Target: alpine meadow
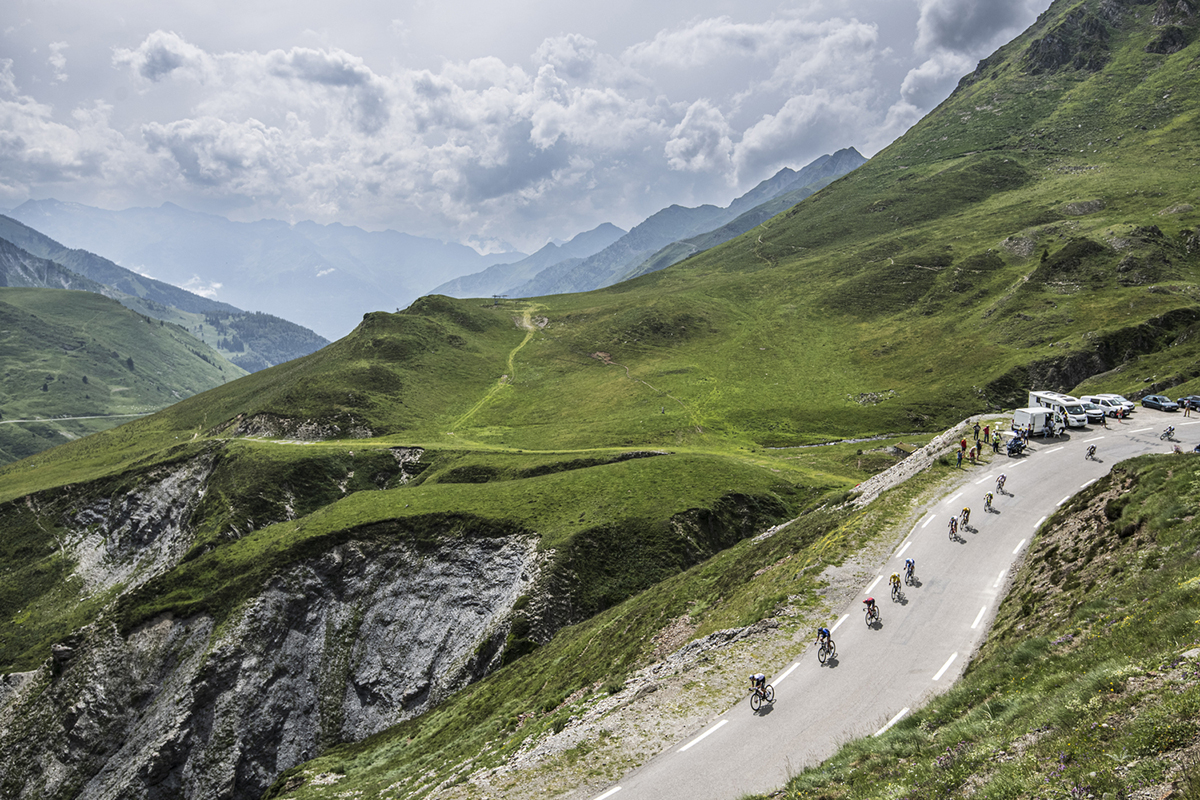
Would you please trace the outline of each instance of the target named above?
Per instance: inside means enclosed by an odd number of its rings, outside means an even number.
[[[424,297],[399,312],[371,311],[352,333],[314,353],[237,378],[152,414],[0,467],[0,790],[2,798],[591,798],[692,730],[671,722],[663,665],[688,646],[719,663],[723,647],[785,647],[780,637],[829,617],[831,571],[896,542],[916,503],[957,475],[944,434],[970,417],[995,423],[1036,388],[1072,393],[1200,395],[1200,12],[1190,0],[1056,0],[1029,30],[982,62],[937,109],[862,166],[744,234],[658,271],[590,292],[523,299]],[[798,767],[776,797],[1138,797],[1146,786],[1200,798],[1200,669],[1179,654],[1200,645],[1198,456],[1157,455],[1122,463],[1047,518],[1014,578],[991,633],[960,682],[882,737],[845,742],[830,761]],[[744,697],[743,686],[708,662],[673,679],[672,703],[714,711]],[[908,453],[934,442],[924,469]],[[653,723],[627,716],[654,707]]]

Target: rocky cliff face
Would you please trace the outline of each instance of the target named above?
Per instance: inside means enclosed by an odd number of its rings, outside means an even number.
[[[52,656],[34,671],[0,676],[0,798],[257,798],[280,772],[340,742],[358,740],[422,712],[500,665],[517,598],[528,595],[554,555],[538,551],[534,535],[460,525],[453,535],[405,537],[400,520],[384,536],[375,531],[344,535],[324,549],[306,551],[219,618],[202,612],[187,618],[164,615],[122,631],[120,604],[152,581],[161,589],[175,567],[203,549],[198,537],[213,524],[204,509],[227,508],[229,500],[212,501],[223,458],[218,449],[99,485],[71,487],[20,501],[54,537],[57,562],[71,565],[63,580],[82,597],[110,600],[99,619],[52,648]],[[419,468],[420,449],[394,449],[381,458],[395,470],[380,480],[403,483]],[[237,526],[225,522],[222,535],[237,535]]]
[[[512,604],[536,578],[541,561],[533,537],[475,538],[467,538],[428,550],[350,541],[284,572],[220,626],[207,614],[185,619],[162,616],[123,636],[112,623],[96,622],[34,672],[6,677],[0,692],[0,796],[18,798],[258,798],[278,773],[338,742],[359,739],[419,713],[494,667],[501,654]]]

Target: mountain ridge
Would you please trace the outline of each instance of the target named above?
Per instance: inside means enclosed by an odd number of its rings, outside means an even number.
[[[722,208],[707,205],[691,208],[673,205],[652,215],[604,250],[578,263],[554,265],[540,272],[526,283],[509,289],[511,295],[526,297],[584,291],[606,287],[632,277],[666,267],[678,261],[658,255],[665,249],[681,250],[689,255],[727,240],[749,228],[736,225],[734,220],[754,220],[753,208],[772,204],[782,195],[799,200],[816,190],[805,191],[795,183],[810,184],[829,181],[867,161],[853,148],[846,148],[831,156],[825,154],[798,171],[782,170]]]
[[[329,343],[309,330],[283,319],[244,311],[226,303],[215,301],[169,284],[140,275],[88,251],[67,248],[48,236],[14,219],[0,215],[0,241],[9,242],[19,251],[56,264],[63,273],[79,276],[73,280],[65,274],[56,275],[52,282],[60,288],[85,288],[115,299],[138,313],[186,327],[196,336],[249,372],[308,354]],[[11,281],[21,261],[19,254],[9,249],[2,269]],[[42,266],[48,280],[40,284],[32,281],[12,285],[50,285],[49,268]]]
[[[371,308],[404,306],[441,280],[431,277],[431,264],[454,278],[500,259],[481,255],[471,248],[393,231],[369,232],[354,226],[273,220],[239,223],[215,215],[191,211],[169,202],[156,207],[112,211],[53,200],[30,200],[9,211],[8,215],[74,247],[107,254],[116,262],[153,272],[170,285],[206,287],[237,307],[251,307],[298,322],[330,339],[341,336]]]

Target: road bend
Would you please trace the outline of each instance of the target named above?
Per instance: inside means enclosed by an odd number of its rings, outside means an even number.
[[[782,786],[792,775],[833,755],[840,744],[857,737],[878,735],[954,683],[990,627],[1009,575],[1043,521],[1077,492],[1104,476],[1116,462],[1141,454],[1170,452],[1172,443],[1158,438],[1168,424],[1176,425],[1178,442],[1186,452],[1200,442],[1200,420],[1141,408],[1128,420],[1080,429],[1051,440],[1035,439],[1022,457],[995,457],[986,469],[970,471],[964,481],[926,511],[852,603],[840,611],[832,634],[838,654],[821,666],[811,644],[769,681],[775,686],[776,701],[753,713],[747,698],[711,720],[632,773],[596,795],[592,800],[732,800],[748,793],[767,793]],[[916,585],[905,586],[898,601],[890,597],[887,578],[911,557],[915,560]],[[965,506],[972,508],[969,525],[951,538],[947,522]],[[868,626],[862,600],[870,595],[877,600],[882,619]],[[984,494],[994,492],[993,511],[984,511]],[[1004,493],[996,492],[996,477],[1007,474]],[[1085,459],[1087,446],[1097,446],[1096,460]]]

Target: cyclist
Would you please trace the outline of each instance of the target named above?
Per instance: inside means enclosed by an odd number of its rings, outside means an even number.
[[[985,510],[990,510],[992,507],[994,497],[993,493],[989,491],[985,495]]]
[[[1173,437],[1175,430],[1174,426],[1168,426],[1164,432],[1160,435],[1160,439],[1164,439],[1169,440]]]
[[[961,526],[965,529],[968,525],[969,519],[971,511],[969,507],[963,507],[961,514]]]
[[[898,572],[893,572],[889,579],[889,585],[893,587],[899,587],[901,583],[901,579]]]
[[[1006,474],[1002,473],[997,477],[997,492],[1004,493],[1004,487],[1006,480]]]
[[[817,645],[827,644],[831,638],[831,634],[828,628],[824,627],[820,627],[817,631]]]
[[[951,536],[956,535],[958,530],[958,517],[952,516],[949,521],[949,531]]]
[[[1087,449],[1085,459],[1095,459],[1096,447],[1095,445],[1090,445]]]
[[[761,694],[764,691],[766,679],[765,675],[761,673],[756,673],[749,677],[751,690]]]
[[[906,577],[911,580],[912,579],[915,567],[915,562],[913,558],[909,558],[905,560],[905,565],[904,569]]]
[[[876,600],[872,597],[868,597],[862,601],[866,607],[867,613],[869,614],[875,610],[876,606]]]

